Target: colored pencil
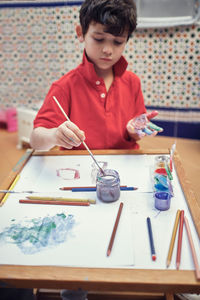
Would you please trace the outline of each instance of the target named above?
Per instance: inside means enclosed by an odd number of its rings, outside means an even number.
[[[18,174],[20,174],[21,171],[24,166],[27,162],[31,156],[33,152],[33,149],[27,149],[26,153],[23,155],[17,163],[12,169],[8,176],[0,185],[0,189],[3,190],[10,189],[10,188],[12,184],[15,180]],[[2,204],[2,201],[5,196],[4,193],[0,193],[0,200],[1,202],[0,206],[2,206],[5,202],[8,196],[6,198]]]
[[[10,187],[8,191],[5,195],[0,203],[0,206],[2,206],[6,201],[9,195],[9,192],[12,192],[12,190],[15,186],[20,177],[19,173],[15,178]]]
[[[81,187],[61,187],[60,190],[70,190],[75,189],[73,190],[77,189],[81,189],[79,188],[85,189],[96,188],[96,186],[81,186],[83,187],[79,186]],[[122,187],[128,187],[125,185],[121,185],[123,186],[119,186]]]
[[[184,221],[186,229],[189,242],[191,250],[194,263],[195,267],[196,278],[199,280],[200,280],[200,268],[199,266],[197,257],[193,241],[191,232],[190,228],[189,223],[186,217],[184,217]]]
[[[100,170],[103,175],[104,173],[104,171],[100,166],[94,156],[90,149],[88,148],[87,144],[83,141],[81,141],[84,146],[89,153],[95,163]],[[53,98],[56,103],[67,120],[68,121],[70,121],[69,117],[67,115],[63,109],[59,102],[55,96],[53,96]]]
[[[69,189],[73,192],[92,192],[96,191],[96,187],[77,187],[75,188],[74,188]],[[122,191],[130,191],[137,190],[137,188],[135,187],[129,187],[121,186],[120,189]]]
[[[27,196],[27,199],[32,200],[50,201],[55,201],[72,202],[88,202],[95,205],[96,201],[95,199],[89,199],[75,198],[71,198],[55,197],[50,197],[34,196]]]
[[[123,207],[123,203],[121,202],[119,206],[118,212],[117,215],[113,229],[110,240],[107,251],[107,256],[110,256],[112,249],[115,237],[119,222],[121,214]]]
[[[167,267],[168,268],[171,262],[172,255],[175,241],[177,231],[178,227],[178,224],[180,216],[180,210],[177,210],[176,216],[173,229],[171,240],[168,253],[166,265]]]
[[[151,251],[152,260],[154,261],[156,260],[156,256],[154,243],[152,230],[151,221],[149,217],[147,217],[147,222],[148,232],[150,245]]]
[[[177,250],[176,263],[176,269],[178,270],[180,266],[181,257],[182,241],[183,228],[184,216],[184,210],[181,210],[180,217],[179,227],[178,242]]]
[[[64,205],[81,206],[89,206],[90,204],[90,202],[76,202],[74,201],[75,202],[70,201],[72,202],[64,201],[56,201],[50,200],[52,201],[42,200],[35,200],[25,199],[21,199],[20,198],[19,203],[32,204],[40,204],[57,205]]]

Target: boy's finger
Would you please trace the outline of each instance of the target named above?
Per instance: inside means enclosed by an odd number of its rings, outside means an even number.
[[[146,115],[148,119],[149,120],[157,116],[158,115],[158,111],[155,110],[149,113],[146,114],[148,115]]]
[[[162,132],[163,130],[164,129],[160,127],[151,122],[148,122],[147,125],[151,130],[154,130],[158,132]]]
[[[70,121],[68,121],[66,122],[66,126],[70,131],[68,137],[72,141],[79,144],[84,140],[85,140],[85,136],[83,131],[79,129],[77,125]]]

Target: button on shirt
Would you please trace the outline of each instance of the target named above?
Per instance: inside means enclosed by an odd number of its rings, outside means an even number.
[[[76,69],[72,70],[66,74],[57,81],[53,83],[45,99],[43,104],[34,121],[34,127],[41,127],[52,128],[57,127],[67,120],[62,113],[53,99],[53,95],[57,98],[70,120],[76,124],[79,128],[85,132],[86,139],[85,141],[90,149],[136,149],[139,147],[135,140],[130,140],[126,128],[128,121],[138,115],[146,112],[139,78],[133,73],[126,70],[127,63],[123,55],[114,66],[114,81],[107,92],[103,79],[98,77],[95,71],[93,64],[89,62],[84,52],[82,63]],[[77,149],[85,149],[82,143]]]

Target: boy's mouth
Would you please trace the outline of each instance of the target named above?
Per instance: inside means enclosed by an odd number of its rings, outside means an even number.
[[[101,60],[110,62],[111,61],[113,60],[110,58],[103,58],[105,57],[101,58]]]

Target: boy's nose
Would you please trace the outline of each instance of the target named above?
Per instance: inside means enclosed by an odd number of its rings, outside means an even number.
[[[103,48],[103,53],[107,55],[111,55],[112,54],[112,50],[111,46],[107,45],[106,44]]]

